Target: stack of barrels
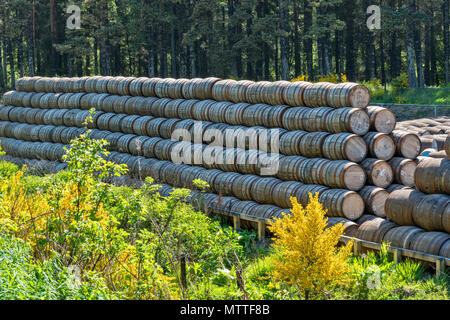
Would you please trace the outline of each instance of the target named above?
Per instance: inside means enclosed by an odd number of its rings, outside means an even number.
[[[418,159],[423,157],[444,158],[446,157],[445,146],[446,140],[450,133],[450,117],[446,116],[441,116],[443,117],[427,118],[398,122],[396,126],[396,130],[408,131],[408,132],[417,134],[422,142],[422,146],[420,155]]]
[[[9,161],[34,163],[40,161],[53,162],[52,169],[65,169],[60,161],[71,141],[89,129],[90,138],[107,140],[110,153],[107,160],[127,164],[131,178],[125,176],[119,183],[132,182],[150,176],[163,186],[161,193],[167,194],[174,187],[190,188],[199,208],[225,215],[240,214],[258,219],[268,219],[289,213],[290,197],[296,197],[300,203],[307,204],[309,193],[319,192],[319,198],[330,218],[329,224],[344,222],[347,234],[377,241],[381,240],[393,222],[386,220],[385,203],[391,191],[414,186],[415,161],[421,149],[421,142],[418,135],[396,129],[396,118],[390,110],[377,106],[368,106],[371,97],[364,86],[354,83],[266,82],[224,80],[216,78],[195,79],[100,77],[48,78],[39,77],[23,78],[17,81],[16,90],[4,93],[0,107],[0,141]],[[196,191],[195,179],[205,180],[210,186],[206,192]],[[86,120],[91,114],[91,122]]]

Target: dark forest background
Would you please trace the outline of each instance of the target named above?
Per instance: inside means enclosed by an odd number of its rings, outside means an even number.
[[[410,87],[438,86],[449,82],[449,0],[226,0],[91,0],[75,1],[41,0],[0,0],[0,91],[12,88],[17,77],[31,75],[56,76],[111,75],[187,78],[214,76],[225,78],[261,80],[289,79],[308,74],[310,82],[328,73],[345,74],[350,81],[367,81],[376,78],[387,84],[402,73],[408,74]],[[368,16],[366,10],[369,5],[379,5],[381,9],[381,29],[369,31],[366,24]],[[70,30],[65,26],[70,14],[66,12],[70,3],[81,7],[81,30]]]

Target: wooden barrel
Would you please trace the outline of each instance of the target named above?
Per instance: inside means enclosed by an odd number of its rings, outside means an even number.
[[[339,217],[328,217],[327,220],[327,228],[340,224],[342,224],[344,228],[344,235],[350,237],[356,237],[357,232],[359,225],[356,223],[347,219]]]
[[[298,182],[292,181],[283,181],[275,186],[272,192],[273,203],[282,208],[291,208],[292,206],[290,198],[295,197],[297,192],[299,188],[303,186],[303,184]]]
[[[331,133],[349,132],[359,135],[364,135],[368,133],[370,126],[370,119],[368,114],[364,110],[353,108],[341,108],[332,111],[327,114],[326,119],[326,131],[333,132]]]
[[[330,161],[326,159],[315,158],[311,159],[307,159],[301,162],[298,168],[298,173],[294,173],[298,177],[298,181],[307,184],[313,184],[328,185],[324,183],[323,172],[324,168]]]
[[[421,150],[421,141],[416,134],[405,131],[397,130],[392,131],[392,137],[394,140],[396,147],[396,153],[398,156],[410,159],[415,159],[419,154]]]
[[[97,120],[97,125],[98,129],[103,130],[109,130],[109,122],[111,118],[115,116],[115,114],[113,113],[103,113]],[[68,127],[69,125],[70,124],[75,124],[75,115],[78,113],[74,110],[70,110],[66,115],[65,123]],[[73,115],[73,116],[70,115],[74,114]]]
[[[117,96],[117,97],[113,102],[113,112],[120,114],[121,114],[125,113],[125,109],[126,103],[129,98],[132,98],[129,96]]]
[[[106,92],[113,95],[118,95],[118,89],[120,81],[121,81],[126,78],[125,77],[119,76],[118,77],[114,77],[109,80],[106,85]]]
[[[118,152],[127,153],[131,153],[129,149],[129,145],[131,140],[136,136],[131,134],[126,134],[119,138],[117,142],[117,150]]]
[[[393,139],[389,135],[382,133],[374,132],[370,132],[363,136],[363,137],[367,144],[370,156],[376,158],[383,160],[389,160],[394,156],[395,152],[395,145]]]
[[[240,175],[240,176],[234,179],[233,181],[232,188],[232,192],[234,196],[242,200],[252,200],[252,196],[251,189],[253,184],[261,178],[255,175]]]
[[[360,162],[366,157],[367,153],[367,145],[363,138],[357,135],[349,133],[339,133],[326,136],[326,137],[320,144],[322,151],[323,156],[330,159],[337,160],[349,160],[355,162]]]
[[[156,157],[160,160],[171,160],[171,151],[173,146],[177,143],[176,141],[168,140],[162,140],[157,143],[156,144],[154,148],[154,153]]]
[[[35,93],[31,92],[27,93],[24,93],[26,94],[22,96],[22,98],[20,106],[27,107],[31,107],[31,100]]]
[[[385,205],[385,209],[386,217],[390,220],[395,222],[400,225],[407,225],[411,226],[415,225],[413,218],[413,210],[418,204],[426,195],[419,191],[412,189],[402,189],[391,192],[387,200]]]
[[[154,91],[156,96],[160,98],[167,98],[169,94],[169,86],[176,81],[172,78],[165,78],[163,79],[162,79],[155,84]]]
[[[283,134],[280,139],[279,143],[280,153],[287,155],[301,155],[300,150],[301,139],[308,133],[305,131],[296,130],[298,131],[289,131]]]
[[[364,210],[364,202],[361,196],[357,192],[341,189],[331,189],[322,192],[319,196],[319,201],[323,204],[324,208],[328,210],[326,215],[331,216],[344,217],[350,220],[356,220],[363,214]]]
[[[445,142],[445,151],[447,155],[447,157],[449,157],[450,159],[450,134],[449,134],[446,139]]]
[[[108,123],[108,130],[112,132],[120,132],[121,130],[121,122],[128,116],[124,114],[117,114],[110,118],[110,119]]]
[[[322,151],[322,147],[324,144],[326,139],[330,134],[326,132],[312,132],[306,134],[301,138],[299,147],[300,155],[306,156],[312,158],[316,157],[321,158],[323,157]]]
[[[426,230],[431,231],[445,231],[443,224],[443,220],[445,212],[450,212],[450,196],[438,194],[428,195],[421,200],[413,210],[413,219],[415,224],[420,227]]]
[[[311,85],[306,88],[303,93],[303,100],[305,105],[309,107],[313,107],[328,106],[327,101],[327,92],[336,85],[328,82],[319,82]]]
[[[386,192],[387,191],[390,193],[394,192],[393,191],[405,189],[410,189],[412,188],[401,184],[392,184],[386,188]]]
[[[389,194],[385,189],[377,187],[371,186],[364,186],[359,192],[365,203],[366,213],[373,214],[382,218],[386,217],[385,210],[385,204]]]
[[[129,96],[131,95],[130,88],[131,83],[137,78],[131,77],[126,77],[124,78],[123,78],[119,81],[117,90],[117,94],[124,96]]]
[[[220,174],[218,174],[214,181],[213,189],[217,194],[226,195],[233,195],[232,191],[233,181],[242,175],[238,174],[240,173],[230,172],[223,172]]]
[[[333,85],[326,93],[326,100],[329,106],[337,108],[346,107],[359,108],[364,109],[369,105],[370,101],[370,93],[368,89],[363,85],[361,85],[356,83],[348,82]]]
[[[443,159],[427,158],[421,161],[420,161],[416,168],[414,178],[414,184],[417,189],[427,193],[435,194],[438,193],[446,194],[450,194],[450,159]]]
[[[302,122],[301,127],[303,127],[305,131],[313,132],[320,131],[326,131],[326,123],[328,115],[335,109],[328,107],[319,107],[317,108],[304,108],[308,111],[302,114]]]
[[[273,106],[268,108],[264,108],[262,115],[262,126],[264,126],[268,128],[278,128],[282,126],[282,121],[283,115],[289,107],[279,105],[277,106]]]
[[[162,122],[159,128],[159,136],[165,139],[170,139],[172,138],[172,134],[177,123],[182,120],[175,118],[171,118],[173,119],[168,119]]]
[[[209,115],[211,107],[217,102],[213,100],[204,100],[198,102],[193,105],[192,112],[192,118],[196,120],[203,121],[209,121]]]
[[[386,161],[370,158],[368,158],[363,161],[360,164],[366,173],[367,177],[367,183],[374,185],[378,187],[385,188],[389,186],[392,182],[394,178],[393,168]]]
[[[229,84],[228,95],[229,99],[228,100],[235,103],[248,102],[246,99],[246,92],[248,87],[254,83],[253,81],[246,80],[243,80],[235,82]]]
[[[156,144],[164,140],[158,137],[153,137],[148,139],[142,142],[141,150],[142,148],[142,155],[148,158],[157,158],[155,151]]]
[[[284,112],[282,119],[282,125],[285,129],[290,130],[304,130],[306,129],[302,119],[306,119],[304,120],[307,121],[310,119],[306,118],[306,114],[310,111],[310,109],[305,107],[292,107],[294,108],[290,108]]]
[[[282,97],[285,104],[292,106],[305,106],[305,104],[303,98],[304,90],[312,85],[313,84],[308,82],[302,81],[298,81],[294,82],[291,82],[285,86],[283,91],[282,93]]]
[[[282,180],[291,180],[298,181],[299,179],[299,169],[302,162],[307,160],[306,158],[298,156],[286,156],[288,157],[284,157],[279,160],[279,166],[277,174],[276,172],[276,177]]]
[[[270,82],[270,84],[263,86],[262,94],[263,102],[270,105],[281,105],[285,104],[283,92],[284,92],[285,88],[289,87],[289,86],[291,82],[282,80],[283,81],[280,81]]]
[[[416,235],[411,243],[410,249],[416,251],[428,253],[434,255],[439,255],[441,249],[444,244],[450,240],[450,235],[446,233],[442,232],[424,232]]]
[[[249,85],[246,90],[246,94],[245,101],[249,103],[254,104],[264,103],[264,93],[266,85],[267,87],[271,85],[271,82],[265,81],[258,81],[260,82],[255,82]]]
[[[144,81],[148,78],[143,77],[139,77],[132,80],[129,84],[129,95],[134,96],[143,96],[142,88]]]
[[[5,121],[10,121],[9,114],[10,111],[16,107],[10,106],[8,106],[0,105],[0,120]]]
[[[248,106],[249,108],[250,104],[241,102],[243,103],[236,103],[228,106],[225,110],[225,121],[223,121],[232,125],[242,125],[244,122],[244,111]]]
[[[279,207],[273,205],[269,205],[267,204],[265,205],[259,205],[255,207],[252,211],[250,215],[254,217],[265,219],[269,219],[276,215],[279,210]]]
[[[214,83],[212,90],[212,98],[217,101],[230,101],[230,90],[232,86],[233,85],[237,83],[237,80],[228,79],[226,80],[221,80]]]
[[[399,184],[402,184],[406,186],[413,187],[414,185],[414,179],[417,165],[413,160],[398,157],[394,157],[388,162],[392,169],[394,173],[394,181]]]
[[[262,178],[257,180],[252,184],[251,191],[251,195],[253,200],[259,203],[268,204],[273,203],[273,197],[272,193],[277,184],[280,184],[282,181],[276,178]]]
[[[225,101],[221,102],[217,102],[212,104],[209,109],[207,117],[210,121],[218,123],[225,123],[226,121],[226,114],[228,109],[233,106],[233,103]]]
[[[243,119],[242,124],[249,127],[254,126],[260,126],[264,125],[264,113],[269,111],[269,109],[273,107],[270,106],[265,104],[254,104],[248,106],[243,110],[242,119]]]
[[[327,161],[323,167],[322,172],[316,173],[312,172],[315,174],[319,174],[319,178],[315,181],[320,184],[323,184],[330,187],[335,188],[344,188],[349,190],[356,191],[360,190],[364,185],[366,181],[366,175],[364,171],[358,164],[351,162],[343,160],[338,160],[336,161]],[[317,161],[318,164],[321,161]]]
[[[394,130],[396,123],[396,118],[393,112],[386,108],[379,106],[368,106],[367,109],[370,119],[370,130],[387,134],[390,134]]]
[[[385,234],[383,238],[383,242],[389,243],[391,246],[406,249],[410,249],[411,243],[415,236],[419,234],[424,232],[424,230],[420,228],[413,226],[400,226],[391,229]]]
[[[146,131],[148,136],[153,137],[158,137],[160,136],[159,129],[163,122],[167,120],[166,118],[152,118],[151,120],[147,121],[146,126]]]
[[[142,94],[143,96],[148,97],[154,97],[156,96],[155,91],[155,85],[164,79],[158,78],[148,78],[144,80],[141,88]]]
[[[394,228],[398,227],[398,225],[386,219],[381,218],[377,217],[378,218],[368,220],[361,224],[358,229],[357,234],[357,238],[373,242],[381,243],[387,233]]]

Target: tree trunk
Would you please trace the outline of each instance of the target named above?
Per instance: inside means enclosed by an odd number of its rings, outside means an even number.
[[[311,32],[312,26],[312,9],[307,0],[304,0],[304,35],[305,33],[304,42],[304,46],[306,54],[307,66],[307,71],[310,81],[314,80],[315,76],[313,66],[313,44]]]
[[[450,39],[449,28],[450,20],[449,16],[450,6],[450,0],[444,0],[443,9],[443,19],[444,17],[443,26],[443,30],[444,52],[444,63],[445,81],[447,84],[450,83],[450,72],[449,68],[450,60]]]
[[[346,72],[347,78],[351,81],[355,81],[356,75],[356,64],[354,42],[354,34],[355,30],[354,25],[355,24],[354,19],[353,12],[354,0],[345,0],[345,5],[347,12],[345,21],[346,27]]]
[[[11,89],[12,90],[14,90],[15,86],[15,67],[13,51],[12,47],[11,40],[8,40],[7,43],[7,50],[9,61],[10,67]]]
[[[412,14],[415,12],[414,0],[408,0],[408,6],[407,29],[408,27],[407,34],[407,56],[408,72],[409,86],[412,88],[417,88],[417,82],[415,66],[414,47],[414,30]]]
[[[34,70],[34,31],[34,6],[33,4],[32,14],[28,21],[26,29],[26,30],[27,52],[29,76],[33,77],[35,73]]]
[[[420,22],[415,22],[414,25],[414,39],[415,55],[416,59],[417,75],[417,80],[418,88],[424,89],[424,75],[423,66],[422,47],[420,27],[420,24],[418,28],[415,24]],[[414,7],[414,11],[417,11],[416,7]],[[415,0],[414,1],[414,6],[415,4]]]
[[[279,0],[279,8],[280,24],[281,34],[280,38],[281,60],[281,65],[282,69],[281,72],[281,76],[283,80],[290,80],[289,54],[289,45],[288,36],[289,32],[288,27],[289,22],[288,15],[288,10],[287,8],[289,0]]]
[[[56,50],[55,45],[56,45],[58,41],[57,26],[56,15],[56,11],[55,0],[51,0],[49,1],[50,5],[50,27],[51,49],[50,47],[51,55],[51,75],[54,76],[57,74],[59,62],[59,56]]]
[[[299,26],[299,22],[298,1],[294,1],[294,5],[293,3],[294,9],[294,41],[293,39],[294,45],[294,52],[295,72],[295,76],[297,76],[301,75],[301,49],[300,45]]]

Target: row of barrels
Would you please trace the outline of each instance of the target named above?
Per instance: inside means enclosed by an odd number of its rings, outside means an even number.
[[[339,223],[343,224],[345,235],[379,243],[386,242],[395,247],[418,251],[450,258],[450,237],[447,233],[441,232],[429,232],[416,226],[399,226],[395,223],[385,219],[370,215],[364,215],[355,221],[352,221],[342,217],[328,217],[327,221],[328,227],[332,226]],[[196,209],[203,210],[219,215],[245,214],[251,217],[269,219],[276,217],[280,218],[284,214],[289,214],[289,210],[280,208],[279,206],[259,204],[252,201],[243,201],[231,196],[222,196],[217,194],[200,192],[196,190],[190,190],[190,196],[186,199],[193,204]],[[0,160],[13,162],[21,166],[25,164],[29,167],[39,167],[47,173],[53,173],[64,169],[68,165],[64,163],[41,160],[37,160],[18,158],[7,155],[3,155]],[[131,185],[138,184],[141,180],[134,179],[127,176],[111,177],[111,182],[121,185]],[[168,196],[173,190],[173,186],[166,184],[161,184],[157,192],[164,196]]]
[[[361,108],[366,108],[370,101],[370,93],[365,86],[350,82],[335,84],[326,82],[312,83],[301,81],[296,82],[282,81],[271,82],[265,81],[254,82],[247,80],[238,81],[230,79],[223,80],[213,77],[203,79],[199,78],[190,79],[156,78],[146,78],[95,76],[96,77],[65,78],[26,77],[19,79],[16,83],[16,90],[20,91],[51,92],[68,92],[107,93],[111,94],[179,99],[213,99],[217,101],[246,102],[255,104],[262,103],[273,105],[307,106],[312,107],[328,106],[336,108],[346,107]]]
[[[152,138],[93,130],[90,134],[93,139],[104,139],[110,143],[113,149],[124,153],[180,163],[184,161],[210,169],[216,169],[227,172],[237,172],[250,175],[263,175],[275,177],[281,180],[301,182],[307,184],[316,184],[334,188],[342,188],[354,191],[360,190],[366,182],[366,175],[364,171],[359,165],[345,160],[333,161],[325,159],[307,158],[296,156],[284,156],[277,154],[269,154],[260,152],[256,150],[228,149],[213,146],[209,147],[159,138]],[[57,160],[61,154],[62,147],[69,137],[75,137],[82,132],[76,128],[63,128],[59,129],[43,126],[40,131],[29,135],[47,144],[51,141],[59,147],[60,152],[56,153],[50,160]],[[2,138],[3,148],[6,152],[29,158],[33,157],[33,152],[43,143],[39,143],[37,147],[31,148],[29,142],[23,146],[13,142],[22,140],[7,138]]]
[[[385,204],[386,215],[390,220],[404,226],[418,226],[426,230],[433,231],[444,231],[450,234],[450,196],[443,194],[425,194],[415,189],[409,188],[393,191],[389,196]]]
[[[110,150],[117,151],[150,158],[155,158],[188,164],[197,164],[209,168],[215,168],[225,171],[233,171],[248,174],[276,175],[283,180],[310,181],[315,183],[355,190],[360,190],[365,183],[386,189],[393,181],[408,186],[414,186],[414,171],[417,163],[409,159],[401,158],[393,158],[388,162],[378,159],[368,158],[361,162],[359,168],[356,164],[346,161],[338,162],[315,158],[308,162],[306,158],[293,156],[287,156],[255,150],[246,150],[239,148],[226,148],[216,145],[194,144],[186,141],[178,142],[174,140],[108,131],[95,129],[90,132],[90,137],[94,139],[105,139],[109,144]],[[30,141],[50,142],[66,144],[86,131],[86,129],[82,128],[47,125],[35,125],[10,122],[0,122],[0,136],[14,139]],[[367,181],[360,177],[365,173]],[[316,162],[316,166],[312,167],[311,164]]]
[[[420,136],[434,135],[445,134],[450,134],[450,117],[442,116],[444,117],[432,118],[426,118],[397,122],[396,129],[400,130],[404,130],[418,134]]]
[[[330,189],[324,186],[316,185],[307,185],[294,181],[284,181],[271,177],[264,178],[254,175],[245,175],[234,172],[225,172],[215,169],[208,169],[201,167],[175,163],[168,161],[151,158],[138,157],[125,153],[111,152],[106,159],[114,162],[127,164],[130,172],[142,179],[148,176],[153,177],[157,182],[168,183],[176,187],[195,188],[193,180],[198,179],[206,181],[211,187],[212,192],[226,196],[234,196],[242,200],[249,200],[264,204],[273,204],[290,208],[290,196],[295,196],[299,199],[304,199],[303,203],[307,203],[307,198],[309,193],[321,192],[321,200],[330,216],[340,216],[355,220],[364,213],[364,202],[360,195],[353,191],[342,189]],[[35,158],[56,161],[60,160],[64,152],[64,145],[52,143],[28,142],[7,138],[2,140],[2,147],[9,154],[16,157]]]
[[[231,126],[224,124],[214,124],[210,122],[197,122],[191,119],[163,118],[155,118],[151,116],[140,117],[135,115],[104,113],[100,111],[95,113],[90,127],[99,129],[153,137],[157,136],[168,139],[199,140],[205,143],[212,143],[229,147],[233,147],[259,149],[270,152],[279,152],[286,155],[298,155],[310,157],[328,158],[334,160],[349,160],[355,162],[359,162],[366,158],[368,151],[373,158],[388,159],[394,155],[396,147],[392,138],[386,134],[369,132],[362,138],[357,135],[349,133],[342,133],[332,134],[325,132],[287,131],[283,129],[258,127]],[[90,114],[88,110],[70,109],[39,109],[19,107],[6,107],[0,106],[0,121],[23,122],[46,125],[83,127],[86,119]]]
[[[344,224],[345,230],[345,235],[373,242],[381,243],[383,242],[388,243],[394,247],[417,251],[439,256],[450,258],[450,236],[447,232],[432,231],[428,231],[416,226],[400,226],[392,221],[371,215],[364,215],[354,222],[346,220],[342,218],[328,218],[330,226],[339,223]]]
[[[446,158],[436,159],[438,158],[423,158],[419,163],[416,168],[414,178],[414,183],[416,188],[421,191],[425,193],[432,194],[445,194],[450,195],[450,159]]]
[[[191,119],[236,125],[274,127],[282,127],[288,130],[303,130],[311,132],[324,131],[336,133],[341,132],[350,132],[360,135],[366,134],[372,126],[375,131],[383,130],[382,126],[378,124],[376,114],[389,113],[384,108],[372,110],[372,122],[365,110],[350,108],[335,109],[328,107],[311,108],[305,107],[299,107],[289,108],[283,105],[251,104],[243,102],[234,103],[230,102],[219,102],[211,100],[157,98],[153,97],[149,98],[89,93],[43,93],[11,91],[3,94],[3,104],[7,105],[39,108],[62,109],[77,109],[88,110],[92,108],[106,112],[123,113],[134,115],[172,118]],[[395,116],[391,121],[395,124]],[[385,129],[386,133],[393,131]]]

